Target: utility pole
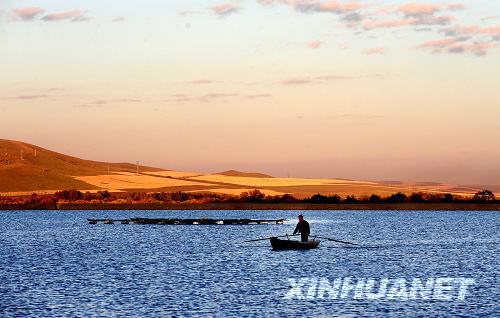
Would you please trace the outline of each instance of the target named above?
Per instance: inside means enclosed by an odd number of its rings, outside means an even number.
[[[37,155],[37,149],[34,149],[34,156],[36,159]]]

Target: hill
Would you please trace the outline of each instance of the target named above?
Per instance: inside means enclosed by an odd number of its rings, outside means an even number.
[[[272,176],[265,174],[253,172],[243,172],[235,170],[227,170],[227,171],[216,173],[218,175],[230,176],[239,177],[243,177],[262,178],[272,178]]]
[[[85,190],[98,189],[98,187],[76,179],[75,176],[89,176],[106,174],[108,171],[117,172],[136,172],[136,165],[128,163],[111,163],[86,160],[62,154],[23,142],[0,139],[0,192],[68,189],[73,188]],[[141,171],[158,171],[162,169],[140,166]]]
[[[185,171],[176,171],[144,166],[140,166],[140,174],[136,173],[136,165],[129,163],[109,163],[82,159],[66,155],[23,142],[0,139],[0,195],[18,195],[36,193],[50,193],[65,189],[76,189],[86,191],[108,190],[112,192],[173,192],[177,191],[222,193],[238,195],[242,192],[257,189],[269,195],[276,195],[288,193],[300,198],[309,197],[317,193],[328,195],[335,194],[342,196],[353,195],[360,197],[375,194],[387,196],[400,191],[407,194],[414,192],[452,193],[458,195],[469,196],[482,189],[490,189],[498,191],[498,186],[485,187],[480,185],[472,186],[445,184],[433,182],[366,181],[339,179],[279,178],[260,173],[230,170],[214,174],[207,174]]]

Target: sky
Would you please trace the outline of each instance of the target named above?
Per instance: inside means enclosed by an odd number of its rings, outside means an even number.
[[[318,0],[162,1],[53,0],[49,1],[0,0],[0,138],[19,140],[87,159],[118,162],[139,160],[142,164],[177,170],[212,172],[234,169],[263,172],[278,176],[307,177],[334,177],[375,180],[438,181],[463,184],[500,184],[500,0],[426,1],[322,1]]]

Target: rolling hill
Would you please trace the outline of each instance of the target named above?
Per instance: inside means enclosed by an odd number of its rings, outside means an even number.
[[[17,141],[0,139],[0,192],[32,191],[37,190],[54,190],[74,188],[85,190],[97,189],[95,186],[75,178],[75,176],[92,176],[105,174],[109,171],[118,172],[136,172],[136,165],[128,163],[108,163],[81,159],[52,151],[33,145]],[[140,166],[141,171],[158,171],[163,169]]]
[[[65,189],[76,189],[86,191],[108,190],[114,192],[145,191],[150,192],[167,191],[184,191],[235,194],[254,189],[258,189],[269,195],[289,193],[299,198],[310,196],[317,193],[328,194],[366,196],[372,194],[386,196],[396,192],[447,192],[462,195],[470,195],[484,188],[480,185],[462,186],[432,182],[364,181],[336,179],[279,178],[260,173],[230,170],[214,174],[168,170],[140,165],[140,174],[136,173],[136,165],[129,163],[111,163],[80,159],[19,141],[4,140],[0,139],[0,195],[18,195],[35,193],[50,193]]]
[[[216,173],[216,175],[233,176],[240,177],[244,177],[263,178],[272,178],[272,176],[266,174],[253,172],[245,172],[234,170],[227,170],[227,171]]]

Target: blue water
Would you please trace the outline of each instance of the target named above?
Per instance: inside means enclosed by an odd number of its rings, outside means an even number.
[[[341,316],[345,317],[356,316],[499,316],[500,212],[380,211],[309,211],[305,213],[313,233],[355,242],[363,247],[348,248],[341,244],[323,241],[317,250],[272,252],[268,241],[243,244],[243,240],[293,232],[296,212],[292,211],[0,211],[0,317],[145,316]],[[406,278],[409,282],[412,278],[459,277],[475,279],[464,300],[447,300],[355,299],[351,297],[332,299],[285,299],[292,286],[289,278],[325,278],[332,282],[337,278]],[[291,220],[283,225],[217,226],[133,225],[88,225],[85,218],[116,218],[139,217],[286,218]]]

